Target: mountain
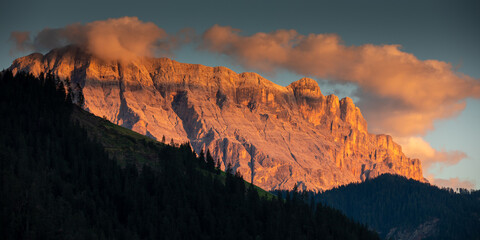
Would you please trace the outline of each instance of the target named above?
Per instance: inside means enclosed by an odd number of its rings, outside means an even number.
[[[225,173],[211,167],[201,158],[197,157],[188,144],[177,146],[166,145],[111,123],[84,111],[71,104],[69,96],[65,94],[64,86],[51,75],[38,78],[22,73],[15,76],[10,72],[0,72],[0,237],[5,240],[14,239],[379,239],[377,234],[347,218],[337,210],[319,205],[306,205],[295,197],[284,200],[267,193],[244,181],[238,174]]]
[[[458,193],[450,189],[441,189],[427,183],[423,183],[399,176],[386,174],[362,183],[354,183],[326,191],[315,195],[317,201],[340,210],[350,217],[376,230],[384,239],[403,239],[407,240],[424,239],[480,239],[480,191],[470,191],[462,188]]]
[[[38,76],[41,72],[53,74],[63,80],[70,79],[74,92],[83,89],[84,109],[119,125],[156,139],[172,139],[176,142],[190,142],[195,152],[210,150],[214,158],[221,160],[222,170],[230,166],[248,180],[267,190],[282,189],[292,189],[295,184],[303,189],[323,190],[353,182],[358,182],[375,177],[383,173],[399,174],[413,179],[424,181],[420,160],[406,157],[398,144],[393,141],[391,136],[368,134],[367,124],[360,111],[349,97],[340,100],[335,95],[323,96],[315,80],[303,78],[285,87],[277,85],[255,73],[236,73],[224,67],[209,67],[197,64],[187,64],[164,58],[143,58],[129,62],[106,62],[92,56],[75,46],[69,46],[55,49],[44,55],[36,53],[15,60],[9,69],[15,74],[19,72],[28,72]]]

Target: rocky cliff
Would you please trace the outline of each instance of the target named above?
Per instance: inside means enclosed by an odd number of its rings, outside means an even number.
[[[423,181],[422,171],[419,159],[410,159],[403,154],[400,146],[394,142],[390,136],[369,134],[367,130],[367,124],[360,111],[349,97],[340,100],[335,95],[323,96],[315,80],[304,78],[292,83],[286,87],[279,86],[255,73],[236,73],[224,67],[209,67],[197,64],[184,64],[165,58],[145,58],[130,62],[104,62],[83,52],[80,48],[71,46],[59,49],[55,49],[45,55],[36,53],[15,60],[10,68],[13,72],[26,71],[38,76],[41,72],[50,72],[62,79],[70,78],[72,83],[82,86],[85,100],[85,109],[98,116],[103,116],[115,123],[160,140],[164,136],[177,142],[189,141],[196,152],[209,148],[213,156],[221,161],[223,169],[230,164],[248,180],[265,189],[290,189],[296,184],[301,188],[313,190],[323,190],[352,182],[356,182],[375,177],[383,173],[392,173]]]

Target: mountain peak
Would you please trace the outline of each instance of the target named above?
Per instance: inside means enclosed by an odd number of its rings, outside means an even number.
[[[296,96],[303,95],[301,96],[305,96],[318,97],[323,96],[317,82],[313,79],[305,77],[291,83],[291,84],[287,87],[293,90]]]
[[[300,79],[291,83],[290,85],[297,85],[297,86],[301,85],[306,86],[310,86],[308,87],[314,86],[318,87],[318,84],[316,80],[306,77],[304,77]]]

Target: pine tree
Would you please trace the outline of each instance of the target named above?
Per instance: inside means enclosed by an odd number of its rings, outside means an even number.
[[[215,162],[211,154],[209,148],[207,151],[206,160],[207,164],[207,168],[210,170],[214,170],[215,168]]]
[[[77,83],[76,82],[76,87],[78,90],[78,100],[77,104],[82,108],[84,108],[85,102],[85,100],[82,87]]]
[[[72,101],[73,98],[74,100],[74,95],[73,95],[74,93],[72,88],[71,85],[70,79],[67,77],[65,80],[65,84],[67,88],[67,91],[66,95],[67,93],[66,99],[67,97],[66,101],[69,103],[73,102]]]
[[[219,158],[216,162],[216,166],[215,167],[217,174],[220,174],[221,170],[221,161]]]
[[[226,173],[230,175],[232,174],[233,169],[232,168],[232,164],[229,162],[227,165],[226,169],[225,170]]]

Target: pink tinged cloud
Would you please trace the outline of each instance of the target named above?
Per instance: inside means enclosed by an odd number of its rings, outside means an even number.
[[[25,51],[31,48],[30,43],[29,45],[30,40],[30,36],[29,32],[11,32],[9,40],[13,42],[14,42],[15,46],[14,47],[10,52],[12,53],[14,51]]]
[[[73,44],[83,47],[90,53],[97,57],[107,61],[114,60],[129,61],[138,57],[148,57],[168,54],[183,41],[189,41],[186,38],[188,30],[184,30],[175,36],[170,36],[162,29],[153,23],[140,21],[137,17],[124,17],[116,19],[110,19],[102,21],[96,21],[85,24],[75,23],[62,28],[54,29],[46,28],[41,31],[34,37],[33,42],[29,41],[28,33],[22,33],[23,35],[16,33],[12,33],[11,39],[15,42],[17,50],[31,49],[37,51],[44,51],[63,46]]]
[[[203,48],[217,53],[228,55],[246,67],[266,72],[274,71],[279,68],[288,69],[298,74],[347,83],[356,84],[359,88],[357,95],[360,99],[359,105],[364,113],[373,132],[389,133],[395,136],[408,136],[423,134],[432,129],[434,120],[455,116],[465,108],[465,98],[480,98],[480,81],[454,71],[449,63],[435,60],[420,60],[411,54],[401,51],[399,45],[375,45],[367,44],[359,46],[347,46],[343,44],[339,36],[334,34],[316,34],[302,35],[293,30],[279,30],[269,33],[257,33],[250,36],[240,36],[240,30],[216,25],[205,31],[202,37]]]
[[[459,151],[455,151],[437,150],[430,146],[431,145],[420,137],[405,137],[403,138],[397,138],[396,140],[402,147],[403,152],[410,157],[421,159],[423,167],[428,171],[430,169],[436,166],[442,168],[446,166],[450,166],[454,165],[458,163],[463,159],[467,158],[467,155],[463,152]]]
[[[465,180],[461,180],[457,177],[455,178],[444,179],[438,178],[428,178],[431,184],[438,185],[436,186],[442,187],[451,188],[455,190],[458,188],[469,189],[467,190],[474,189],[475,189],[475,183],[471,181]]]
[[[434,168],[438,168],[441,172],[444,167],[452,166],[455,165],[468,156],[465,153],[460,151],[455,151],[437,150],[431,147],[429,143],[424,140],[420,137],[404,137],[402,138],[396,138],[397,141],[402,147],[403,152],[410,157],[421,159],[424,169],[428,176],[427,178],[431,184],[441,187],[446,187],[454,189],[460,188],[473,189],[476,187],[475,183],[467,180],[460,180],[459,178],[441,179],[428,174],[428,172]]]

